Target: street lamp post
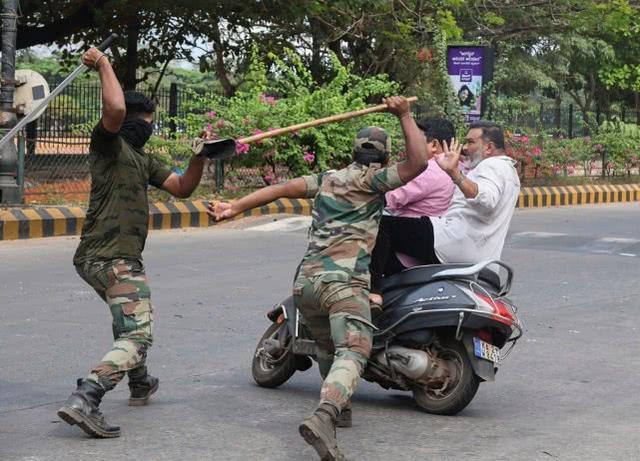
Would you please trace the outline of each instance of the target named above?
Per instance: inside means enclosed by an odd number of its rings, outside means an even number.
[[[13,106],[13,100],[16,83],[15,78],[15,65],[18,0],[3,0],[1,17],[2,23],[2,44],[0,106],[0,131],[2,135],[16,125],[17,119]],[[21,192],[17,182],[17,154],[15,142],[7,142],[0,150],[0,204],[16,204],[22,201]]]

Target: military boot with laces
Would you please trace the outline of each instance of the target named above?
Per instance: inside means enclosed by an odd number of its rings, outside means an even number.
[[[148,374],[146,365],[145,366],[144,366],[128,371],[130,393],[129,406],[139,406],[146,405],[151,395],[156,392],[159,386],[159,379]]]
[[[319,456],[321,461],[347,461],[338,448],[336,435],[335,422],[339,411],[334,406],[327,404],[321,404],[314,414],[305,420],[299,427],[299,432],[306,442],[314,448]]]
[[[77,425],[85,432],[93,437],[102,438],[112,438],[120,436],[120,427],[116,426],[112,426],[107,423],[103,415],[99,410],[99,406],[106,391],[100,384],[94,381],[85,379],[78,379],[77,384],[77,388],[68,398],[65,403],[58,411],[58,416],[70,425]]]

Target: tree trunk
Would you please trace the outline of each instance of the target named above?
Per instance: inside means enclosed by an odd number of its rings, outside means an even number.
[[[213,29],[213,44],[215,55],[215,65],[214,67],[216,75],[220,82],[226,97],[232,97],[235,93],[235,87],[231,82],[227,73],[225,65],[224,56],[225,46],[222,40],[218,24]]]
[[[311,17],[310,22],[310,28],[312,44],[312,54],[310,66],[310,71],[315,81],[321,83],[323,78],[323,71],[321,51],[322,39],[322,29],[317,19]]]
[[[561,133],[561,103],[562,103],[560,91],[557,91],[555,97],[555,106],[554,117],[555,133],[555,137],[559,137]]]
[[[138,42],[140,26],[140,21],[138,15],[138,11],[134,11],[128,22],[126,27],[127,35],[127,51],[124,64],[125,65],[124,74],[122,81],[125,90],[135,90],[137,82],[136,75],[138,64]]]

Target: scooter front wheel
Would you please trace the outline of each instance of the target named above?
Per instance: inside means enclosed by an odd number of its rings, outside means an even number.
[[[424,385],[413,388],[413,396],[420,408],[428,413],[442,415],[453,415],[459,412],[469,404],[477,392],[481,380],[475,375],[472,365],[467,355],[467,351],[462,343],[451,338],[442,343],[437,352],[439,358],[447,361],[451,369],[451,378],[439,386]]]
[[[296,364],[295,357],[291,349],[291,342],[290,340],[285,343],[285,347],[279,350],[274,350],[273,344],[279,343],[280,334],[286,334],[286,326],[276,323],[272,323],[263,335],[259,341],[254,354],[252,362],[252,375],[256,383],[262,387],[275,388],[286,382],[296,372]]]

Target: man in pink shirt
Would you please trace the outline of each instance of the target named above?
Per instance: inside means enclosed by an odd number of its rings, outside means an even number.
[[[378,286],[381,278],[387,272],[394,273],[403,270],[407,265],[440,263],[433,249],[433,228],[429,217],[440,217],[446,212],[452,199],[455,187],[449,175],[441,169],[435,160],[435,155],[442,153],[442,144],[451,142],[455,135],[453,124],[448,120],[441,118],[428,118],[417,121],[417,125],[423,132],[426,138],[428,147],[434,156],[429,162],[426,170],[407,184],[386,194],[386,212],[381,221],[378,235],[371,262],[372,292]]]
[[[450,176],[441,169],[433,157],[428,163],[428,168],[420,175],[404,186],[389,192],[385,195],[387,210],[392,216],[418,218],[425,216],[434,217],[440,217],[448,210],[455,188]]]

